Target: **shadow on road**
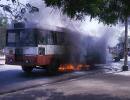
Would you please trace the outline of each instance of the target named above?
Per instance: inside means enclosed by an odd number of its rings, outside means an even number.
[[[47,78],[58,76],[62,74],[60,73],[54,76],[51,76],[48,74],[43,70],[39,70],[37,69],[33,71],[33,72],[28,74],[21,71],[22,70],[16,69],[11,69],[13,70],[9,70],[1,71],[0,74],[0,86],[9,85],[10,84],[22,82],[32,80],[44,78],[42,79]]]

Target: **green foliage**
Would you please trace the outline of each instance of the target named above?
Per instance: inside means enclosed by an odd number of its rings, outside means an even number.
[[[118,23],[116,22],[120,21],[124,22],[125,18],[127,18],[129,15],[129,11],[130,9],[129,4],[130,6],[130,1],[126,0],[103,0],[103,2],[101,6],[100,7],[100,12],[98,16],[99,20],[100,20],[105,23],[109,24]]]
[[[5,17],[1,17],[0,15],[0,27],[6,27],[7,22],[7,18]]]
[[[84,18],[84,16],[88,15],[92,18],[98,18],[99,20],[100,21],[106,24],[115,24],[119,21],[120,21],[124,22],[125,18],[129,17],[130,11],[129,13],[130,9],[130,0],[44,0],[47,6],[50,6],[56,8],[60,8],[63,12],[63,13],[68,15],[70,18],[79,19],[80,19],[80,20]]]
[[[6,4],[1,3],[0,5],[0,9],[1,7],[4,12],[4,16],[5,14],[7,18],[8,17],[10,19],[18,21],[25,20],[26,21],[25,15],[28,13],[32,13],[39,12],[39,8],[38,8],[34,6],[29,3],[24,4],[19,1],[21,0],[7,0],[7,4]]]
[[[95,17],[98,12],[99,12],[98,9],[98,4],[99,4],[101,0],[45,0],[45,4],[46,2],[47,6],[51,6],[60,8],[63,12],[64,13],[66,13],[69,17],[79,19],[81,19],[85,16],[83,15],[87,15],[91,13],[91,17]]]

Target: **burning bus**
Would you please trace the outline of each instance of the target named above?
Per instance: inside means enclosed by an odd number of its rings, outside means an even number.
[[[35,27],[33,28],[27,28],[24,23],[14,23],[14,24],[13,28],[9,28],[7,31],[6,42],[6,46],[5,50],[6,56],[6,64],[15,65],[21,65],[24,72],[30,72],[34,69],[32,68],[37,68],[46,69],[48,73],[57,73],[59,69],[60,70],[64,70],[63,66],[65,66],[67,65],[72,66],[67,69],[73,69],[73,66],[70,64],[74,62],[78,63],[82,63],[82,65],[80,64],[75,65],[80,67],[84,66],[88,66],[86,63],[90,65],[91,64],[97,63],[97,61],[100,62],[99,60],[101,55],[99,54],[101,53],[104,53],[100,50],[99,49],[100,53],[98,51],[97,48],[95,50],[95,45],[91,46],[91,48],[89,44],[89,49],[87,50],[86,46],[84,46],[88,44],[82,43],[84,45],[79,45],[84,47],[85,51],[81,51],[81,47],[79,47],[78,43],[73,43],[73,41],[78,41],[79,37],[78,35],[72,42],[72,38],[73,38],[77,35],[70,35],[70,32],[68,32],[63,29],[59,28],[55,30],[40,29]],[[79,62],[80,57],[81,59],[85,58],[83,62]],[[85,37],[85,40],[91,41],[90,39],[86,39]],[[97,41],[95,44],[97,45]],[[94,52],[96,52],[95,54],[94,56]],[[99,46],[100,48],[102,47],[100,46]],[[77,60],[72,60],[75,59]]]

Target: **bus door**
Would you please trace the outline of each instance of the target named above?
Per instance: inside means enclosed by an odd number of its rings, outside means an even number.
[[[23,50],[20,48],[16,48],[15,51],[15,61],[18,62],[22,62],[23,60]]]

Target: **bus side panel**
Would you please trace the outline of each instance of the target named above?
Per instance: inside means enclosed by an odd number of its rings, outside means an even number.
[[[53,55],[38,55],[37,58],[37,65],[40,65],[38,66],[43,65],[47,65],[51,64],[52,61],[54,57]]]
[[[15,59],[15,55],[6,55],[5,64],[7,64],[14,65]]]
[[[37,56],[33,55],[29,56],[31,55],[21,55],[23,56],[19,55],[17,58],[15,55],[6,55],[6,62],[4,63],[11,65],[22,65],[33,66],[37,65]]]

